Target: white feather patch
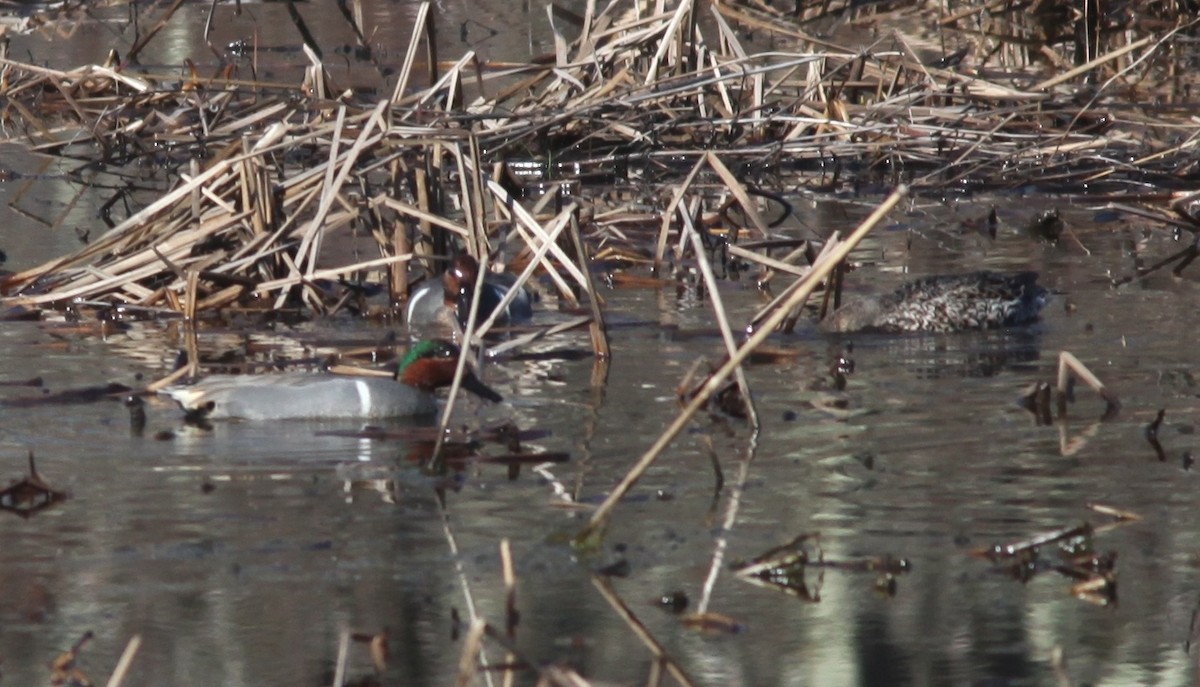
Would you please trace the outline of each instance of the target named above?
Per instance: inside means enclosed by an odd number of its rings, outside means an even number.
[[[360,380],[354,382],[358,393],[360,404],[360,416],[365,417],[370,416],[371,406],[371,394],[370,389],[366,381]]]

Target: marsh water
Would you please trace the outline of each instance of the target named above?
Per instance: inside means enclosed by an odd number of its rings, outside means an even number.
[[[178,323],[137,322],[109,331],[62,321],[0,323],[0,383],[42,377],[44,387],[0,386],[0,476],[18,479],[32,450],[42,477],[70,498],[28,519],[0,514],[0,684],[47,684],[52,660],[91,630],[78,664],[95,682],[106,678],[131,635],[143,640],[125,685],[331,685],[342,633],[388,633],[390,658],[380,684],[443,685],[454,680],[463,646],[461,623],[474,613],[502,627],[506,610],[499,542],[509,541],[517,579],[515,644],[527,660],[568,665],[600,684],[644,684],[656,661],[597,589],[596,572],[617,572],[610,585],[691,679],[702,685],[1045,685],[1058,680],[1051,656],[1059,648],[1077,685],[1193,684],[1192,615],[1200,599],[1200,496],[1190,458],[1196,447],[1198,274],[1159,272],[1115,289],[1113,282],[1184,247],[1167,228],[1126,220],[1087,200],[1014,193],[986,197],[914,200],[859,247],[847,294],[889,291],[911,277],[979,269],[1036,270],[1053,294],[1039,324],[1019,329],[959,335],[825,335],[807,320],[746,369],[763,430],[756,438],[743,420],[702,418],[676,440],[618,510],[600,549],[582,552],[569,543],[595,507],[678,413],[677,389],[696,360],[722,355],[709,298],[687,288],[619,287],[605,289],[613,356],[605,375],[597,375],[585,334],[557,335],[526,354],[488,361],[481,374],[507,401],[490,407],[471,400],[457,410],[454,425],[477,429],[510,422],[532,433],[523,450],[567,453],[567,461],[520,468],[472,459],[439,476],[422,469],[428,447],[418,442],[334,436],[356,425],[220,423],[207,430],[185,426],[176,407],[150,399],[145,431],[131,432],[129,411],[116,399],[74,404],[18,402],[112,382],[135,386],[168,373],[180,344]],[[46,182],[0,186],[6,212],[0,238],[11,268],[21,269],[75,247],[101,199],[62,183],[36,158],[12,152],[5,163]],[[718,538],[728,541],[727,561],[747,559],[806,534],[818,534],[827,561],[862,562],[889,556],[909,562],[890,590],[861,566],[811,566],[804,572],[807,598],[749,584],[720,564],[709,609],[736,620],[738,632],[692,630],[658,602],[667,593],[699,600]],[[971,552],[1086,523],[1093,525],[1096,551],[1116,553],[1116,595],[1103,604],[1072,595],[1072,579],[1048,569],[1024,581]],[[389,328],[350,318],[200,332],[209,348],[254,345],[304,358],[343,344],[378,342]],[[1104,402],[1081,386],[1066,421],[1041,426],[1017,401],[1030,385],[1056,379],[1060,350],[1080,357],[1123,401],[1119,415],[1101,423]],[[809,238],[852,228],[879,199],[795,194],[796,219],[776,229],[781,237]],[[751,276],[722,281],[720,296],[734,323],[744,323],[763,302]],[[1070,231],[1054,243],[1029,234],[1024,227],[1048,210],[1059,210]],[[375,675],[365,643],[349,646],[347,680]],[[844,354],[855,361],[844,392],[831,390],[830,366]],[[993,205],[1001,220],[995,237],[965,226]],[[1129,511],[1141,518],[1112,528],[1093,503]],[[39,61],[65,43],[34,37],[21,44]],[[1144,430],[1162,408],[1161,461]],[[741,507],[731,530],[719,526],[735,491]],[[476,15],[493,25],[510,16],[493,7]],[[718,493],[711,456],[723,465],[726,485]],[[71,216],[53,229],[29,216],[43,217]],[[749,458],[748,478],[740,491],[735,476]],[[484,444],[483,455],[504,454],[507,447]]]

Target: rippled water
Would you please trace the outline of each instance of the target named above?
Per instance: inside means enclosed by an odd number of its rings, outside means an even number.
[[[564,507],[555,487],[578,493],[586,506],[600,500],[678,411],[673,394],[695,358],[719,356],[719,342],[705,300],[646,288],[609,291],[614,357],[605,385],[593,389],[591,360],[496,361],[484,377],[512,401],[492,408],[469,403],[454,422],[478,427],[506,420],[550,432],[526,448],[570,452],[571,461],[511,477],[504,466],[474,462],[446,480],[422,473],[420,445],[315,435],[328,425],[225,423],[207,433],[183,428],[176,408],[153,401],[144,436],[132,436],[126,409],[119,402],[4,408],[0,435],[6,476],[21,476],[26,448],[36,451],[40,473],[71,499],[30,519],[0,518],[0,624],[4,677],[18,685],[45,681],[48,662],[87,629],[97,633],[80,664],[95,677],[106,675],[131,634],[145,638],[129,684],[329,684],[341,631],[389,632],[392,657],[385,684],[445,684],[455,674],[461,643],[452,638],[453,617],[466,618],[465,587],[483,617],[502,625],[505,604],[497,545],[510,539],[518,573],[519,647],[536,661],[568,663],[595,680],[639,682],[652,658],[594,589],[591,572],[623,558],[629,571],[614,588],[699,684],[1044,684],[1053,680],[1050,652],[1061,646],[1077,684],[1184,683],[1194,670],[1184,648],[1196,602],[1197,498],[1182,456],[1192,450],[1197,389],[1191,374],[1194,282],[1157,275],[1120,291],[1109,288],[1109,274],[1129,273],[1138,254],[1164,255],[1176,248],[1169,236],[1119,224],[1091,225],[1092,211],[1078,207],[1069,215],[1085,247],[1040,244],[1017,230],[1028,213],[1016,210],[996,240],[959,233],[946,210],[914,210],[861,249],[849,291],[886,290],[910,276],[979,267],[1037,269],[1055,294],[1039,325],[984,334],[825,336],[808,324],[769,343],[780,354],[747,370],[763,425],[729,546],[731,559],[748,558],[804,533],[818,533],[827,560],[856,561],[890,555],[912,563],[891,597],[877,592],[875,573],[810,567],[805,578],[816,604],[747,584],[725,573],[717,579],[711,607],[745,626],[737,635],[689,631],[652,601],[677,589],[698,600],[730,486],[715,500],[709,441],[731,483],[750,444],[748,427],[699,421],[672,446],[621,507],[601,551],[581,556],[566,543],[587,515]],[[42,376],[50,391],[162,375],[173,350],[168,329],[144,324],[105,336],[55,323],[4,323],[0,381]],[[1105,518],[1086,509],[1091,502],[1135,511],[1143,520],[1096,535],[1097,550],[1117,552],[1118,603],[1105,608],[1070,597],[1070,580],[1048,572],[1023,584],[968,553],[975,549]],[[1057,351],[1072,350],[1121,396],[1125,408],[1114,421],[1099,423],[1104,403],[1082,388],[1067,423],[1041,427],[1015,402],[1028,384],[1055,379]],[[745,321],[759,302],[749,283],[726,283],[721,294],[735,322]],[[828,365],[849,341],[856,368],[844,393],[828,392]],[[1158,408],[1168,409],[1161,437],[1168,460],[1160,463],[1142,433]],[[336,337],[369,340],[384,333],[372,325],[340,322]],[[365,645],[355,644],[349,662],[351,677],[371,674]],[[328,334],[318,325],[270,336],[312,342]],[[582,338],[559,338],[548,349],[585,349]],[[38,389],[3,388],[4,399],[37,396]]]

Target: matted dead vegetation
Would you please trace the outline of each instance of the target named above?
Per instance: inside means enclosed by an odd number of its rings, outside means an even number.
[[[120,166],[148,160],[171,172],[168,192],[76,253],[6,278],[0,287],[13,304],[59,308],[75,300],[191,315],[228,306],[278,308],[291,303],[318,313],[338,308],[347,295],[323,281],[386,280],[393,303],[401,303],[411,282],[441,269],[434,259],[455,242],[476,255],[497,254],[507,240],[518,264],[544,268],[569,306],[589,287],[582,260],[562,237],[575,230],[606,255],[661,264],[689,250],[677,237],[685,213],[706,233],[715,225],[729,238],[744,230],[763,239],[788,210],[779,193],[905,181],[916,192],[1035,184],[1055,189],[1173,187],[1193,177],[1197,126],[1177,106],[1187,95],[1196,21],[1172,4],[1084,17],[1064,3],[1035,3],[1023,13],[1006,3],[979,4],[946,15],[924,8],[876,5],[869,15],[840,6],[795,4],[787,14],[765,3],[663,3],[622,14],[623,2],[579,16],[550,10],[559,37],[555,54],[533,64],[485,71],[472,54],[421,76],[433,85],[411,89],[429,33],[425,7],[391,96],[367,100],[332,83],[315,56],[304,83],[291,88],[236,79],[228,68],[213,77],[157,78],[110,65],[59,71],[3,61],[4,128],[42,152]],[[350,263],[328,259],[326,246],[347,230],[375,237],[380,257]],[[867,39],[870,43],[844,47],[817,26]],[[776,268],[786,266],[759,250],[742,252]]]

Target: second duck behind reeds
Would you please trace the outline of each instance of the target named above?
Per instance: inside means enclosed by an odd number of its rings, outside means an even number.
[[[967,274],[931,276],[907,283],[891,294],[865,297],[846,304],[820,324],[825,331],[846,332],[866,330],[898,332],[951,332],[1023,325],[1036,321],[1045,302],[1048,291],[1037,284],[1038,273],[1034,272],[1002,273],[982,271]]]
[[[407,318],[410,325],[422,326],[438,323],[443,316],[453,316],[461,326],[465,327],[479,273],[479,264],[474,257],[464,253],[457,256],[440,280],[431,280],[422,285],[411,294],[407,310]],[[515,277],[507,273],[489,273],[484,278],[478,313],[479,322],[488,318],[515,284]],[[499,323],[522,322],[532,319],[534,298],[533,293],[523,286],[497,319]]]

